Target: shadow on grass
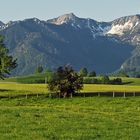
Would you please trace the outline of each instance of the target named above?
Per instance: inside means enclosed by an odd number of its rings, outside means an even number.
[[[130,82],[123,82],[122,85],[125,85],[135,83],[132,81],[128,81]]]
[[[6,92],[11,91],[13,90],[1,89],[0,88],[0,92]]]
[[[76,93],[72,96],[75,97],[83,97],[81,98],[86,97],[98,97],[96,96],[101,97],[129,97],[140,96],[140,92],[85,92],[83,93]],[[2,94],[4,95],[0,95],[0,99],[5,98],[12,98],[10,99],[15,98],[23,98],[28,99],[26,98],[34,97],[39,98],[37,97],[50,98],[59,98],[61,97],[52,94],[51,96],[48,94],[33,93],[29,94],[23,93],[24,94],[19,94],[15,95],[17,94],[12,95],[8,94],[6,95]],[[8,90],[0,90],[0,92],[3,91],[1,92],[10,91]],[[69,96],[68,98],[70,98]]]
[[[90,92],[86,92],[88,93],[78,93],[73,96],[80,97],[92,97],[97,96],[106,97],[104,96],[109,97],[128,97],[131,96],[129,97],[134,96],[140,96],[140,92],[126,92],[124,95],[124,92],[113,92],[115,93],[111,92],[94,92],[96,93]]]

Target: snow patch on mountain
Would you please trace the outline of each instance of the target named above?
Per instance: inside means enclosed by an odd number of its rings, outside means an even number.
[[[0,29],[4,24],[4,23],[0,21]]]
[[[138,20],[133,28],[137,26],[139,24]]]
[[[120,35],[120,36],[124,34],[126,31],[130,31],[134,25],[133,24],[131,21],[126,22],[124,25],[117,25],[119,24],[115,25],[112,25],[111,31],[110,29],[107,33],[108,34],[113,34]],[[138,24],[138,23],[137,22],[137,24]]]
[[[32,20],[38,24],[42,23],[41,22],[39,19],[35,18]]]
[[[20,21],[9,21],[8,23],[4,24],[3,23],[0,27],[0,30],[4,30],[10,27],[19,22]]]
[[[111,28],[112,27],[108,25],[104,27],[100,24],[99,23],[98,27],[91,26],[93,27],[91,28],[90,28],[94,38],[97,36],[105,36],[107,33]]]
[[[100,25],[99,26],[100,31],[101,29],[101,34],[104,35],[106,35],[111,28],[111,26],[107,26],[103,27]]]

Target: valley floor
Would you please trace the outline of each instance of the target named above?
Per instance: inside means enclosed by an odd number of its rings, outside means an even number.
[[[47,84],[26,84],[12,83],[7,82],[3,83],[0,83],[0,98],[5,97],[11,97],[22,96],[33,95],[37,96],[42,95],[47,95],[48,97],[49,92],[47,88]],[[93,93],[93,95],[97,93],[107,93],[112,96],[113,91],[115,94],[116,95],[121,92],[122,93],[126,93],[126,97],[129,93],[133,96],[134,92],[135,93],[138,95],[140,95],[140,86],[138,85],[105,85],[97,84],[99,85],[93,84],[85,84],[83,90],[81,90],[81,93]]]
[[[33,139],[41,140],[65,140],[69,139],[76,140],[94,140],[92,139],[101,140],[134,140],[140,140],[140,96],[132,97],[134,96],[124,98],[122,97],[117,97],[113,98],[109,96],[105,97],[101,96],[102,97],[93,96],[95,97],[77,97],[66,99],[48,98],[49,93],[47,89],[47,85],[43,84],[30,84],[8,83],[0,83],[0,140],[35,140]],[[135,92],[140,93],[140,86],[136,85],[98,85],[86,84],[81,92],[86,94],[86,92],[90,93],[101,92],[126,92],[127,95],[130,92]]]

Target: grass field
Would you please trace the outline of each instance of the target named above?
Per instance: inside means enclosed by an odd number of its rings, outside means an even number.
[[[140,78],[133,78],[129,77],[131,78],[124,77],[120,77],[122,80],[124,84],[129,85],[139,85],[140,87]],[[113,78],[115,78],[114,76]],[[111,78],[112,80],[112,77]]]
[[[0,82],[10,82],[23,83],[27,84],[40,83],[39,81],[43,82],[41,81],[45,82],[45,77],[48,76],[44,73],[40,74],[35,74],[24,76],[13,77],[7,78],[4,80],[0,80]]]
[[[12,96],[21,95],[38,94],[38,95],[41,94],[48,94],[49,92],[47,88],[47,85],[43,84],[26,84],[10,83],[0,83],[0,97],[3,96],[10,96],[8,95]],[[128,93],[130,92],[134,93],[132,92],[140,92],[140,86],[126,85],[100,85],[86,84],[81,92],[85,93],[86,92],[90,93],[101,92],[124,92]]]
[[[47,74],[43,73],[41,74],[36,74],[24,76],[14,77],[7,78],[4,80],[0,80],[0,82],[11,82],[22,83],[26,84],[41,83],[45,83],[45,77],[47,77]],[[118,77],[122,79],[123,84],[128,85],[140,85],[140,78],[133,78],[129,77],[131,78],[125,77]],[[117,77],[115,77],[110,77],[110,79],[113,79]],[[95,78],[99,79],[98,78],[100,79],[100,77],[95,77]]]
[[[140,97],[119,98],[103,97],[90,97],[84,98],[62,99],[52,99],[39,97],[37,98],[33,97],[27,99],[23,98],[5,99],[0,99],[0,140],[94,140],[92,139],[101,140],[140,140]]]
[[[75,97],[70,99],[66,99],[48,98],[45,96],[40,96],[40,94],[48,95],[47,85],[43,84],[19,84],[21,83],[6,81],[8,82],[1,82],[0,85],[0,140],[94,140],[92,139],[101,140],[140,140],[140,96],[123,98],[121,97],[111,98],[113,97],[88,97],[84,98],[80,97]],[[81,92],[85,93],[86,92],[92,93],[97,92],[140,92],[139,82],[137,80],[137,84],[121,85],[98,85],[86,84]],[[27,95],[35,95],[27,98],[26,99]],[[7,98],[1,98],[3,97],[9,97]],[[14,96],[15,98],[10,98]]]

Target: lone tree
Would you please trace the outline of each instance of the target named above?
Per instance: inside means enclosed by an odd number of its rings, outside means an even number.
[[[82,77],[86,77],[88,75],[88,71],[87,68],[82,68],[79,73]]]
[[[78,73],[74,71],[72,67],[68,65],[61,67],[58,68],[54,74],[53,78],[52,79],[48,84],[48,89],[52,92],[58,93],[59,95],[59,97],[63,97],[63,98],[71,96],[71,98],[73,94],[78,91],[82,89],[83,87],[83,80],[82,76],[78,75]]]
[[[92,72],[89,72],[88,76],[91,77],[96,77],[96,72],[94,71],[90,71]]]
[[[16,61],[15,59],[14,61],[12,56],[8,55],[9,51],[5,46],[4,41],[4,37],[0,35],[0,79],[3,79],[9,75],[10,75],[10,71],[16,67],[17,66]]]
[[[38,74],[43,72],[43,68],[44,67],[40,66],[36,68],[35,73]]]

